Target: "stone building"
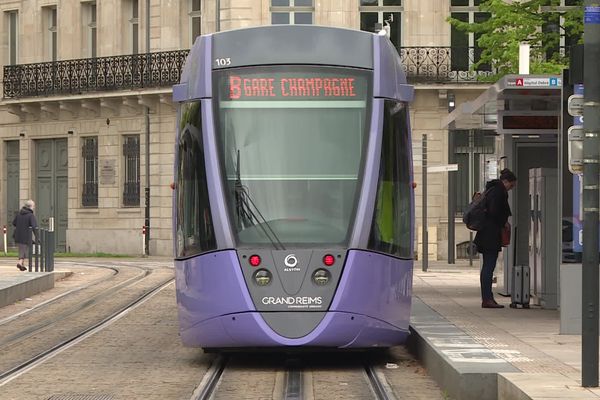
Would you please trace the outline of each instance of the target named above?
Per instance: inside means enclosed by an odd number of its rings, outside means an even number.
[[[175,112],[171,97],[171,87],[178,79],[185,57],[196,36],[222,30],[279,23],[325,25],[373,31],[389,26],[391,40],[398,49],[416,94],[411,117],[417,188],[417,226],[421,229],[421,138],[426,134],[429,165],[460,164],[455,183],[448,185],[448,173],[430,174],[428,181],[428,214],[430,259],[447,257],[448,195],[455,197],[459,211],[468,199],[467,183],[469,174],[479,178],[481,166],[494,161],[485,155],[494,153],[495,138],[476,131],[470,147],[466,132],[450,132],[440,123],[452,106],[476,97],[489,86],[477,82],[488,70],[469,71],[478,53],[474,36],[454,31],[446,19],[451,15],[469,22],[487,17],[478,11],[479,0],[49,0],[0,0],[0,58],[3,68],[3,95],[0,106],[0,224],[9,225],[15,212],[28,197],[36,200],[38,217],[45,226],[53,216],[59,249],[75,252],[102,252],[136,254],[142,253],[142,227],[149,221],[149,254],[172,255],[171,223]],[[456,244],[466,241],[469,233],[456,219]],[[469,151],[474,169],[468,171]]]

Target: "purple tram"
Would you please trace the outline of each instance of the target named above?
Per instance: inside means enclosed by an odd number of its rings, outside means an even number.
[[[278,25],[228,31],[199,37],[187,58],[180,84],[174,86],[173,96],[178,110],[173,209],[176,289],[182,343],[216,352],[229,349],[275,347],[360,348],[387,347],[402,343],[408,334],[412,289],[414,210],[411,143],[408,107],[415,91],[407,84],[398,54],[387,37],[354,30],[301,25]]]

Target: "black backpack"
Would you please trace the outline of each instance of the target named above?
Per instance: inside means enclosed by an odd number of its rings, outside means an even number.
[[[484,193],[475,193],[470,204],[467,207],[463,215],[463,221],[468,229],[475,231],[479,231],[483,229],[485,225],[486,209],[486,194],[489,193],[487,189]]]

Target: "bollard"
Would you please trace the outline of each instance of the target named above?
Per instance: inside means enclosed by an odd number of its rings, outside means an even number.
[[[145,250],[146,232],[146,227],[145,224],[142,228],[142,255],[145,256]]]
[[[39,261],[39,248],[40,232],[38,227],[35,232],[35,243],[34,241],[32,246],[34,257],[35,255],[35,272],[39,272],[39,266],[40,268]],[[33,237],[32,240],[33,241]]]
[[[3,228],[4,247],[4,253],[6,256],[7,252],[7,228],[5,224]]]
[[[55,231],[53,230],[48,232],[47,237],[47,272],[51,272],[54,271],[54,262],[55,240]]]
[[[45,253],[46,255],[46,236],[47,230],[41,228],[40,233],[40,250],[39,248],[40,257],[41,271],[44,272],[48,272],[47,269]]]
[[[29,272],[33,272],[32,254],[33,252],[33,241],[30,241],[28,247],[29,247],[28,256],[28,270]],[[29,227],[29,233],[30,237],[33,237],[33,228]]]

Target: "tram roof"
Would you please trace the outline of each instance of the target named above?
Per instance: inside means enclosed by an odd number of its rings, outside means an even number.
[[[186,61],[181,77],[181,83],[174,87],[174,101],[181,101],[193,98],[206,98],[212,96],[211,71],[228,68],[269,65],[314,65],[335,66],[376,70],[374,86],[374,96],[394,98],[404,101],[411,101],[414,93],[413,87],[407,84],[398,54],[389,40],[383,36],[358,30],[333,27],[306,25],[273,25],[238,29],[200,36],[194,44]]]

